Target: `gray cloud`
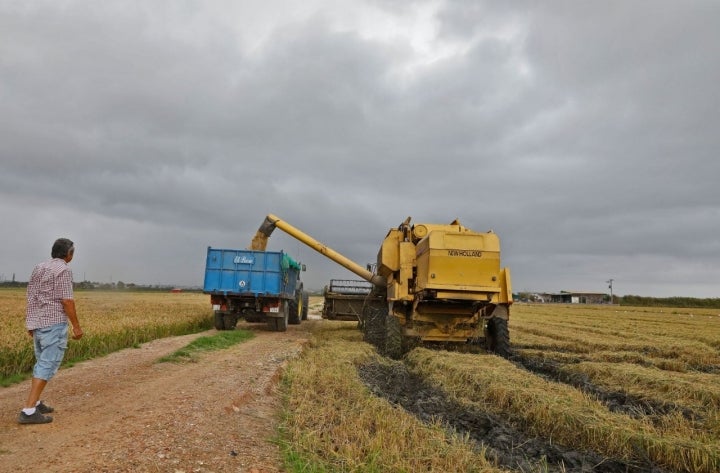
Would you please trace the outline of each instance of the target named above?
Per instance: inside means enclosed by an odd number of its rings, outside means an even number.
[[[715,296],[720,281],[718,163],[718,92],[720,7],[714,2],[507,3],[447,1],[435,9],[431,2],[310,2],[290,7],[272,1],[260,7],[228,2],[177,5],[40,1],[0,6],[0,143],[0,217],[5,230],[0,238],[0,274],[24,279],[58,235],[78,240],[75,278],[200,285],[206,246],[245,247],[266,213],[274,213],[362,264],[373,261],[383,235],[410,214],[417,221],[448,222],[456,217],[475,230],[494,229],[501,236],[505,263],[512,269],[515,290],[606,290],[605,280],[614,277],[616,294]],[[287,250],[309,263],[308,284],[319,289],[330,278],[351,275],[289,237],[275,233],[270,247]]]

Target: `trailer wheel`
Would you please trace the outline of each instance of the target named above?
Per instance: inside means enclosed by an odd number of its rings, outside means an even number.
[[[287,331],[287,328],[289,316],[289,304],[285,300],[282,304],[282,317],[272,317],[268,318],[268,326],[270,330],[279,332],[283,332]]]
[[[289,324],[296,325],[301,324],[301,312],[302,308],[298,305],[302,302],[301,296],[298,295],[297,300],[288,301],[289,309],[289,315],[288,320]]]
[[[214,328],[217,330],[223,330],[225,329],[224,324],[224,318],[223,313],[219,311],[215,311],[214,314]]]
[[[234,330],[235,327],[237,323],[237,316],[233,313],[226,313],[223,315],[223,319],[224,329],[227,330]]]
[[[264,317],[261,313],[249,310],[244,312],[243,313],[242,315],[246,322],[251,323],[265,322]]]
[[[303,291],[302,295],[303,307],[302,305],[301,318],[303,320],[307,320],[308,318],[309,304],[309,296],[307,292]]]
[[[289,305],[286,301],[283,305],[283,317],[277,319],[278,323],[277,324],[277,331],[281,332],[285,332],[287,329],[289,318]]]
[[[511,353],[510,348],[510,344],[508,324],[508,320],[503,318],[493,317],[488,322],[486,340],[486,348],[490,351],[505,358],[509,357]]]

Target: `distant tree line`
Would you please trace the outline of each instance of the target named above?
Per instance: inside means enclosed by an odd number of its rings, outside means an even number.
[[[623,296],[613,295],[613,304],[629,306],[655,307],[694,308],[720,308],[720,298],[702,298],[680,297],[659,298],[634,295],[627,295]],[[528,292],[520,292],[513,295],[514,300],[518,302],[550,302],[547,300],[543,301],[539,294]],[[606,295],[603,299],[603,303],[610,303],[610,296]]]
[[[74,288],[78,290],[107,290],[130,291],[169,291],[175,288],[175,286],[167,285],[140,285],[133,283],[125,283],[121,281],[110,283],[104,283],[88,281],[74,282]],[[27,287],[28,282],[16,281],[1,281],[0,288],[23,287]],[[199,288],[183,288],[183,291],[190,292],[199,291]]]
[[[679,297],[660,298],[646,297],[635,295],[626,295],[621,297],[615,296],[615,301],[621,305],[634,306],[661,307],[694,308],[720,308],[720,298],[701,298]]]
[[[25,287],[27,286],[27,282],[12,281],[3,281],[1,282],[0,283],[0,287]]]

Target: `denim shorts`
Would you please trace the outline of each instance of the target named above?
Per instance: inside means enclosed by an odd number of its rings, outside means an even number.
[[[45,380],[50,380],[56,373],[61,365],[68,342],[68,323],[61,323],[47,327],[33,330],[33,336],[36,361],[33,371],[33,377]]]

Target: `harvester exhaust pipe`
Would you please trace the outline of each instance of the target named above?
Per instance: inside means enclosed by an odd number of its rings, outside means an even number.
[[[374,274],[358,264],[316,240],[293,226],[273,215],[268,214],[253,238],[250,250],[261,251],[265,251],[267,245],[267,241],[275,228],[279,228],[288,234],[354,273],[360,277],[378,287],[386,288],[386,279],[380,275]]]

